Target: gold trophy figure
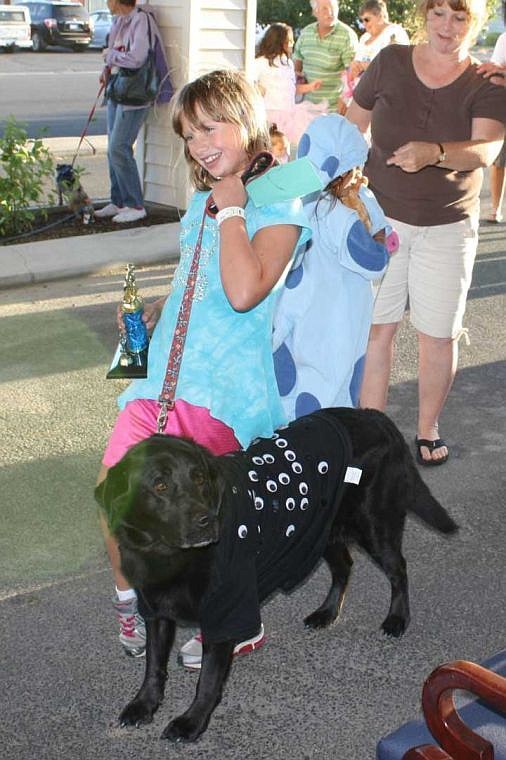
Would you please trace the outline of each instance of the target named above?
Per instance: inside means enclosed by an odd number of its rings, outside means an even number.
[[[135,268],[134,264],[128,264],[123,289],[123,299],[121,305],[122,320],[124,325],[124,331],[120,331],[120,340],[110,369],[106,377],[110,379],[124,379],[143,378],[147,376],[147,359],[149,340],[146,327],[142,319],[143,309],[143,298],[139,295],[135,277]]]

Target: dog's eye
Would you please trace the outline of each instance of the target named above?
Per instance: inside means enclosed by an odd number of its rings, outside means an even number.
[[[161,478],[156,478],[153,485],[155,492],[160,493],[167,490],[168,488],[168,484]]]
[[[203,472],[199,470],[197,470],[192,473],[192,479],[195,484],[196,485],[200,487],[200,486],[204,485],[205,481],[205,476]]]

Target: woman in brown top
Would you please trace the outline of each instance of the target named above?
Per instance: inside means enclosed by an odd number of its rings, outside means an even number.
[[[418,9],[425,22],[425,39],[414,46],[390,45],[378,54],[361,78],[346,116],[364,132],[371,126],[372,145],[366,168],[370,186],[401,238],[401,248],[391,259],[387,273],[379,287],[369,341],[360,406],[385,409],[395,336],[409,296],[410,318],[418,334],[419,372],[419,408],[416,444],[418,462],[427,465],[441,464],[448,459],[448,447],[439,435],[438,422],[455,375],[459,340],[476,250],[482,168],[493,163],[503,140],[506,103],[503,90],[482,77],[468,52],[485,19],[485,0],[419,0]]]

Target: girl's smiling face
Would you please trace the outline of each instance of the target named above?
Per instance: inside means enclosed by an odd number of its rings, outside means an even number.
[[[471,23],[468,13],[463,10],[453,10],[448,3],[444,2],[435,5],[427,12],[427,32],[430,45],[437,51],[443,53],[455,53],[466,47],[467,40],[469,36]]]
[[[181,117],[182,135],[191,158],[204,168],[213,178],[218,179],[234,174],[240,176],[244,171],[249,163],[249,157],[246,151],[239,127],[229,122],[217,121],[209,117],[198,104],[195,110],[196,122],[192,123],[183,114]]]

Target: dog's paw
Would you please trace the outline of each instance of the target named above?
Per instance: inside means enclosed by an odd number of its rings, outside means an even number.
[[[325,628],[329,626],[335,621],[336,617],[328,610],[317,610],[311,614],[304,619],[304,624],[306,628],[317,629]]]
[[[207,723],[198,722],[191,718],[181,715],[170,722],[163,731],[161,738],[166,739],[175,743],[194,742],[205,730]]]
[[[119,717],[119,722],[121,727],[132,726],[138,727],[152,722],[156,707],[151,706],[139,700],[133,700],[124,708]]]
[[[384,621],[381,626],[383,631],[386,635],[391,636],[398,638],[404,633],[407,627],[408,621],[404,618],[398,615],[389,615]]]

